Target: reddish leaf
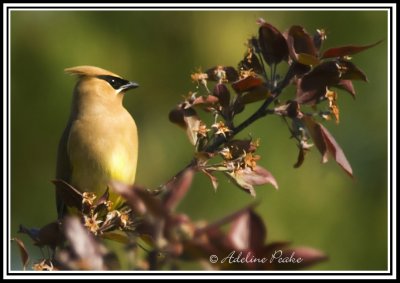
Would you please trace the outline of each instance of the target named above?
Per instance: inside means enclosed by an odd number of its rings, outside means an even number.
[[[341,77],[342,80],[361,80],[365,82],[368,82],[368,80],[364,72],[361,70],[351,62],[349,61],[342,60],[338,61],[338,63],[341,67],[345,69],[342,74]]]
[[[170,181],[165,185],[166,191],[163,197],[162,201],[165,208],[169,210],[174,210],[175,208],[187,193],[192,183],[193,178],[194,174],[194,170],[193,167],[188,167],[177,175]]]
[[[310,66],[301,64],[297,62],[293,61],[290,66],[283,81],[284,83],[284,85],[288,85],[296,75],[297,78],[300,78],[305,74],[311,70],[311,68]]]
[[[39,229],[35,228],[28,228],[22,225],[20,225],[18,232],[26,234],[33,240],[35,245],[40,246],[38,247],[48,246],[53,249],[54,249],[64,241],[64,237],[60,228],[60,222],[52,222]]]
[[[328,161],[328,152],[334,157],[336,162],[340,165],[347,174],[352,177],[353,175],[351,166],[348,161],[342,149],[337,143],[333,137],[326,128],[319,123],[315,122],[313,118],[305,115],[302,120],[306,126],[309,133],[320,152],[322,156],[322,162],[325,163]]]
[[[333,137],[329,132],[324,126],[320,125],[321,131],[322,134],[326,144],[329,151],[335,159],[336,161],[350,177],[353,177],[353,174],[351,166],[346,157],[343,151],[339,145]]]
[[[233,89],[239,93],[242,93],[250,90],[256,87],[263,85],[263,81],[261,78],[253,76],[249,76],[245,78],[240,80],[233,83],[232,84]]]
[[[330,86],[338,84],[341,78],[341,74],[339,70],[337,62],[333,61],[327,61],[329,62],[324,62],[320,64],[313,68],[310,72],[303,76],[301,83],[301,89],[304,91],[324,89],[328,86]]]
[[[226,174],[233,180],[235,184],[249,193],[253,196],[257,195],[256,194],[253,186],[263,185],[269,183],[273,185],[277,190],[278,188],[277,182],[270,172],[260,166],[256,166],[254,170],[250,168],[240,169],[233,172],[227,172]]]
[[[305,159],[305,153],[306,153],[304,149],[303,148],[299,148],[299,152],[298,156],[297,161],[293,166],[295,167],[293,168],[299,168],[303,163]]]
[[[324,62],[318,65],[296,82],[297,84],[296,101],[301,104],[315,104],[319,102],[321,98],[325,96],[326,91],[327,87],[336,85],[340,82],[342,74],[339,70],[339,66],[337,62],[330,61],[328,62]]]
[[[184,129],[186,129],[186,124],[184,120],[184,118],[183,109],[178,108],[171,110],[169,113],[169,118],[170,122],[174,123],[183,128]]]
[[[259,32],[259,41],[261,52],[266,63],[269,65],[277,64],[284,60],[287,61],[289,53],[288,48],[286,41],[284,37],[279,30],[270,24],[259,20],[260,25]]]
[[[60,196],[61,200],[69,207],[74,207],[78,209],[80,211],[82,208],[82,199],[83,201],[82,193],[76,189],[66,182],[60,179],[56,180],[54,180],[51,182],[55,185],[57,194]]]
[[[104,270],[104,265],[103,256],[100,245],[96,241],[94,237],[82,224],[80,220],[76,217],[67,217],[65,220],[65,234],[68,241],[70,243],[75,255],[79,258],[79,267],[83,269],[96,270]],[[66,264],[71,264],[71,260],[67,260]]]
[[[243,93],[241,97],[240,98],[241,103],[246,104],[252,103],[263,100],[264,100],[271,96],[269,95],[271,94],[269,90],[265,84],[263,84],[259,86],[254,88],[247,92]]]
[[[288,47],[289,49],[289,53],[292,59],[302,64],[307,65],[316,65],[320,62],[317,57],[317,49],[315,48],[313,40],[303,27],[299,26],[292,26],[289,30],[287,36]]]
[[[333,48],[331,48],[327,50],[323,53],[322,58],[345,57],[343,56],[346,56],[353,55],[375,46],[382,42],[382,40],[381,40],[377,42],[369,45],[360,46],[352,45],[345,46]]]
[[[231,241],[234,245],[236,250],[246,250],[257,251],[263,247],[265,242],[267,233],[266,228],[260,216],[256,214],[253,210],[249,210],[243,214],[233,222],[230,230],[228,236]]]
[[[326,88],[315,89],[311,89],[306,91],[304,90],[300,87],[301,83],[301,78],[297,83],[297,88],[296,97],[295,101],[299,103],[299,104],[303,104],[314,105],[321,101],[321,99],[325,96],[326,92]]]
[[[219,100],[218,97],[212,95],[208,95],[206,96],[202,96],[196,97],[192,103],[192,106],[199,106],[197,105],[204,106],[211,106],[217,103],[218,103]]]
[[[143,215],[150,212],[154,216],[162,218],[168,215],[168,211],[164,208],[160,200],[154,196],[144,189],[137,186],[132,186],[121,183],[122,182],[112,181],[109,185],[113,190],[127,200],[128,203],[134,212],[139,215]]]
[[[60,223],[58,222],[53,222],[46,225],[40,229],[38,237],[39,237],[39,241],[37,244],[40,246],[46,245],[53,249],[53,250],[58,246],[59,246],[63,243],[64,239],[63,233],[60,228]]]
[[[305,115],[304,115],[302,119],[308,131],[308,132],[312,139],[314,143],[320,152],[322,156],[322,163],[326,163],[328,160],[328,148],[321,130],[321,125],[315,121],[312,117]]]
[[[16,238],[15,238],[10,239],[15,242],[18,246],[20,252],[21,260],[23,267],[24,271],[25,270],[27,265],[29,261],[29,255],[27,250],[24,244],[20,239]]]
[[[109,198],[109,189],[107,186],[107,188],[102,196],[97,200],[96,205],[102,204],[102,203],[106,202]]]
[[[218,99],[221,106],[225,107],[229,106],[230,100],[230,93],[228,89],[225,84],[219,83],[217,84],[216,84],[213,90],[213,95]]]
[[[356,93],[353,84],[351,80],[340,80],[340,81],[336,86],[336,87],[344,90],[351,94],[354,99]]]
[[[360,80],[367,81],[366,75],[356,66],[351,61],[339,60],[337,61],[332,61],[324,62],[318,65],[300,79],[297,86],[297,101],[301,104],[306,104],[304,103],[313,104],[318,103],[325,94],[327,87],[337,87],[342,88],[349,92],[354,96],[355,92],[352,83],[348,80]]]

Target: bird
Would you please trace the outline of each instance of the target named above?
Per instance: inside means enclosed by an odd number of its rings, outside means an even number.
[[[65,69],[65,73],[77,76],[77,82],[74,88],[69,119],[59,142],[57,155],[56,174],[56,179],[64,181],[82,193],[90,192],[100,196],[107,190],[110,181],[117,181],[129,185],[134,185],[137,166],[138,152],[138,135],[136,123],[131,115],[123,105],[123,99],[126,92],[139,86],[136,82],[126,80],[120,76],[104,69],[93,66],[77,66]],[[68,214],[68,210],[60,194],[56,189],[56,202],[59,219]],[[121,197],[110,191],[109,200],[114,203],[114,208],[122,203]]]

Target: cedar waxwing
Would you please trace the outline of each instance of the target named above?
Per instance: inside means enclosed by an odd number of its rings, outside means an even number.
[[[115,74],[101,68],[90,66],[79,66],[65,69],[66,73],[78,75],[78,81],[74,89],[71,110],[69,120],[60,140],[57,159],[56,178],[63,180],[82,192],[93,192],[99,197],[106,191],[109,181],[114,180],[132,185],[135,180],[138,152],[138,137],[136,125],[131,115],[123,106],[122,101],[126,91],[138,87],[137,83],[128,81]],[[59,195],[56,196],[58,214],[60,219],[67,211]],[[121,198],[110,191],[110,199],[116,208],[121,202]]]

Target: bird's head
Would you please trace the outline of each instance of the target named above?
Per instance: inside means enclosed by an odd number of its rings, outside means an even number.
[[[101,104],[109,107],[113,105],[122,105],[123,94],[127,91],[138,87],[139,85],[135,82],[129,81],[116,74],[101,68],[92,66],[79,66],[65,69],[66,73],[78,76],[78,81],[74,93],[74,99],[78,107],[87,106],[95,106]]]

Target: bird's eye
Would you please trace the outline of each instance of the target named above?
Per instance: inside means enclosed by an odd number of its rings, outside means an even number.
[[[124,79],[112,76],[105,75],[101,75],[96,78],[98,78],[106,81],[116,90],[120,89],[120,88],[130,82]]]

